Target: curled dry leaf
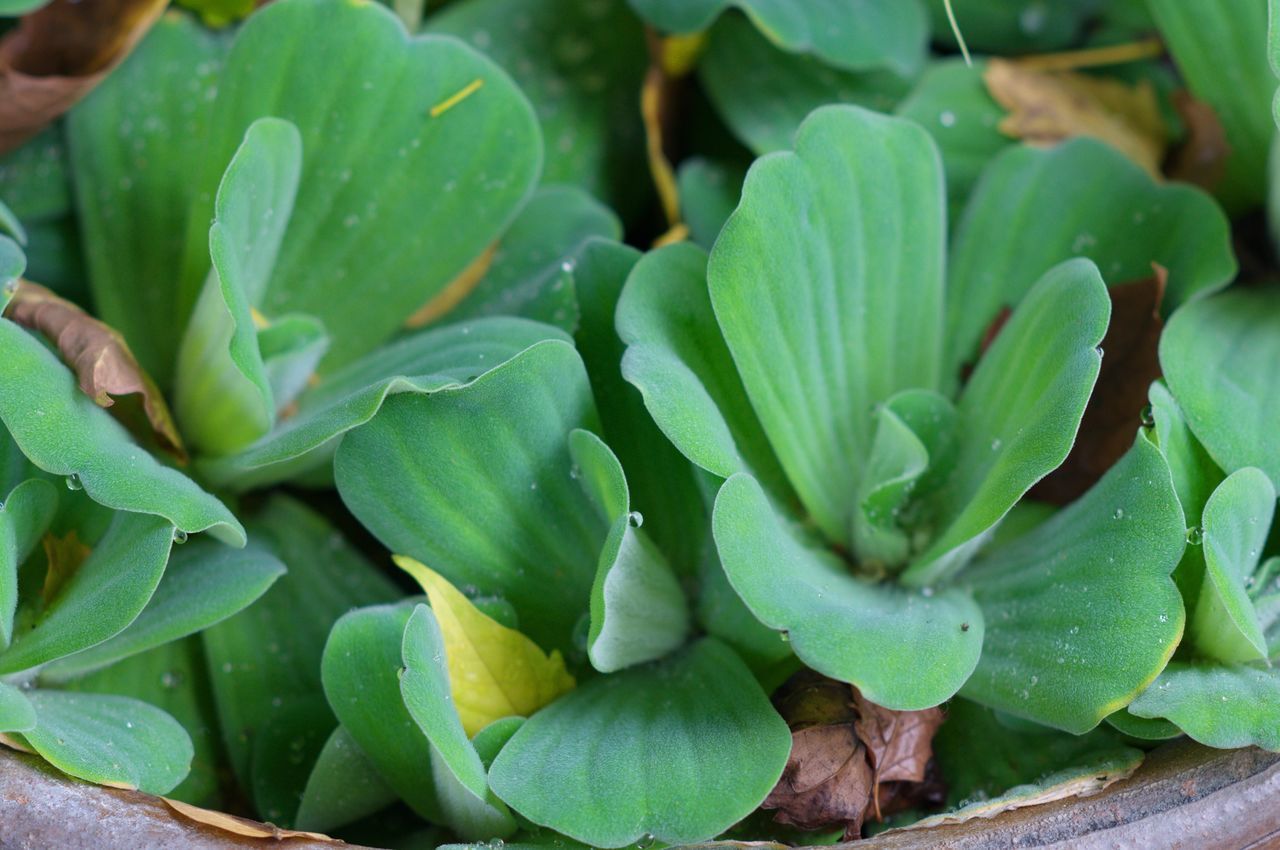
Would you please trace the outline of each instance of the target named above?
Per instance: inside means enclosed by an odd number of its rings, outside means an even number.
[[[167,0],[56,0],[26,16],[0,40],[0,155],[16,148],[71,107],[101,81],[112,68],[123,60],[164,10]]]
[[[776,810],[774,819],[806,830],[844,826],[846,840],[858,837],[864,819],[923,805],[938,805],[945,797],[933,766],[932,740],[945,716],[940,708],[898,712],[868,701],[853,687],[805,669],[791,678],[775,696],[775,705],[794,731],[792,751],[782,777],[762,807]]]
[[[1158,353],[1158,344],[1163,325],[1160,310],[1167,284],[1167,270],[1155,263],[1150,277],[1109,287],[1112,308],[1110,324],[1101,344],[1104,353],[1100,373],[1082,419],[1075,444],[1064,463],[1032,489],[1031,497],[1056,504],[1066,504],[1080,497],[1102,477],[1130,448],[1147,402],[1149,385],[1161,375]]]
[[[272,825],[196,806],[168,798],[161,798],[172,809],[180,815],[192,821],[236,835],[251,838],[261,838],[277,840],[294,839],[306,839],[330,843],[342,843],[330,837],[317,833],[283,829]]]
[[[762,804],[763,808],[776,810],[774,817],[777,822],[811,830],[844,825],[846,839],[858,837],[873,789],[873,771],[867,759],[866,751],[850,722],[834,725],[812,726],[793,733],[792,751],[779,782]]]
[[[6,317],[23,326],[41,333],[52,342],[77,375],[81,389],[103,407],[112,407],[115,399],[124,396],[139,395],[148,422],[163,447],[180,458],[185,458],[181,440],[167,405],[157,386],[139,364],[119,332],[84,312],[81,308],[39,285],[22,280],[5,312]]]
[[[998,124],[1001,132],[1032,144],[1051,145],[1076,136],[1090,136],[1111,144],[1155,177],[1159,176],[1167,142],[1167,132],[1160,115],[1155,92],[1148,80],[1133,86],[1115,79],[1098,77],[1076,72],[1045,72],[1015,61],[992,58],[988,63],[983,77],[991,96],[1010,113]]]

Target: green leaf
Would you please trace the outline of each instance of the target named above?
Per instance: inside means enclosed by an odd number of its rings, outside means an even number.
[[[615,328],[616,309],[625,283],[641,255],[630,247],[594,238],[583,246],[572,273],[582,317],[574,339],[586,367],[606,439],[629,474],[626,482],[636,505],[642,508],[647,520],[646,532],[680,575],[695,573],[707,527],[707,513],[694,468],[661,432],[647,412],[640,392],[624,380],[620,366],[626,348]]]
[[[375,813],[397,800],[396,792],[381,778],[372,762],[344,727],[339,726],[325,743],[305,788],[294,824],[296,829],[325,832]]]
[[[728,15],[711,30],[706,51],[699,64],[699,77],[716,111],[736,137],[756,154],[790,148],[797,129],[812,111],[827,104],[850,103],[888,113],[909,89],[906,71],[874,70],[849,71],[840,69],[812,56],[781,51],[745,19]]]
[[[1114,758],[1141,758],[1141,752],[1125,746],[1119,735],[1105,727],[1080,736],[1029,725],[1014,727],[996,712],[965,699],[957,699],[948,704],[947,719],[933,739],[933,749],[938,765],[948,780],[947,807],[963,811],[968,801],[989,802],[1015,787],[1034,783],[1051,774],[1074,767],[1083,775],[1095,764]]]
[[[866,698],[890,709],[915,710],[937,705],[954,694],[974,670],[983,644],[984,616],[966,592],[956,589],[914,591],[886,583],[875,583],[852,574],[847,564],[833,553],[799,537],[774,510],[761,486],[750,475],[736,474],[724,483],[716,500],[713,521],[715,539],[728,580],[757,618],[768,627],[785,632],[797,656],[811,667],[828,676],[856,685]]]
[[[1271,751],[1280,751],[1280,668],[1266,668],[1250,665],[1173,661],[1150,688],[1136,698],[1128,708],[1131,713],[1143,718],[1167,718],[1193,739],[1212,747],[1233,748],[1255,745]]]
[[[499,242],[490,268],[471,293],[457,308],[444,315],[443,320],[450,323],[467,318],[501,314],[516,315],[548,323],[570,332],[578,323],[578,310],[569,271],[586,241],[593,237],[621,238],[621,225],[614,213],[581,190],[564,186],[546,186],[538,190]]]
[[[25,245],[27,241],[27,235],[20,221],[9,207],[4,202],[0,200],[0,230],[6,231],[18,245]],[[7,279],[0,277],[0,282]]]
[[[997,157],[985,171],[956,230],[950,255],[947,327],[949,380],[959,380],[958,366],[975,358],[984,334],[1003,307],[1014,307],[1047,270],[1074,256],[1092,259],[1109,285],[1148,278],[1154,261],[1169,271],[1164,307],[1165,312],[1228,283],[1237,273],[1228,222],[1213,200],[1196,188],[1178,183],[1157,184],[1138,166],[1103,142],[1077,138],[1047,150],[1024,146],[1013,147]]]
[[[182,262],[185,235],[184,225],[205,154],[212,104],[230,38],[202,27],[187,14],[162,15],[131,55],[66,116],[66,129],[76,206],[96,315],[123,334],[139,362],[163,389],[171,387],[179,344],[198,289],[186,294],[174,283]],[[203,219],[203,246],[207,263],[209,212]]]
[[[46,4],[50,0],[0,0],[0,15],[7,16],[19,16],[35,10]]]
[[[375,3],[345,3],[334,0],[293,0],[255,13],[240,29],[218,84],[216,101],[187,227],[185,258],[179,277],[182,303],[193,304],[209,266],[206,232],[213,208],[212,190],[251,122],[270,115],[292,122],[302,134],[303,161],[298,197],[260,309],[268,317],[297,313],[317,317],[334,341],[321,370],[332,370],[372,350],[396,332],[406,316],[435,296],[499,236],[528,198],[537,179],[542,147],[534,112],[509,77],[493,63],[452,37],[409,37],[391,11]]]
[[[1270,365],[1280,361],[1280,294],[1270,289],[1236,290],[1212,298],[1200,300],[1179,310],[1169,322],[1160,342],[1160,361],[1170,390],[1181,406],[1192,431],[1223,470],[1230,472],[1248,466],[1259,467],[1280,487],[1280,443],[1273,439],[1275,421],[1280,421],[1280,376]]]
[[[99,644],[120,633],[135,620],[151,598],[163,574],[173,541],[174,527],[162,519],[144,514],[116,513],[104,537],[95,544],[89,556],[48,606],[31,630],[17,634],[6,652],[0,653],[0,673],[10,673],[31,668]]]
[[[202,633],[223,743],[241,788],[260,787],[258,775],[274,768],[255,762],[256,735],[298,704],[310,705],[324,700],[319,664],[332,624],[352,607],[396,599],[403,594],[377,570],[322,517],[295,500],[276,495],[250,521],[253,537],[289,569],[252,606]],[[329,734],[334,726],[333,716],[317,717],[303,709],[294,715],[294,734],[308,739]],[[291,790],[296,801],[308,777],[300,776]],[[301,719],[314,723],[314,728],[301,729]],[[264,810],[271,801],[257,801]]]
[[[871,408],[902,388],[936,388],[940,372],[945,227],[941,168],[934,144],[916,124],[852,107],[828,107],[811,114],[796,136],[796,152],[758,160],[749,172],[740,205],[724,228],[708,263],[708,282],[715,313],[748,394],[775,451],[808,512],[830,541],[848,542],[853,499],[872,437]],[[796,286],[778,287],[778,280],[798,280]]]
[[[93,500],[113,509],[160,516],[181,531],[191,533],[207,530],[225,543],[244,545],[244,529],[225,506],[175,469],[162,466],[132,440],[126,429],[79,389],[74,375],[39,341],[9,320],[0,319],[0,383],[7,388],[0,400],[0,419],[25,455],[40,468],[55,475],[70,476]]]
[[[956,19],[970,49],[977,52],[1000,54],[1030,53],[1064,49],[1076,44],[1085,26],[1103,3],[1099,0],[950,0]],[[950,46],[956,44],[942,0],[927,0],[934,39]]]
[[[910,550],[909,530],[899,516],[909,497],[925,495],[951,472],[955,461],[955,409],[945,398],[930,391],[905,390],[875,409],[876,430],[858,495],[858,508],[854,513],[852,538],[855,551],[863,561],[896,567],[905,562]]]
[[[131,788],[154,794],[165,794],[178,785],[187,774],[193,755],[192,742],[183,727],[168,714],[141,701],[121,696],[36,690],[27,695],[36,712],[37,726],[23,734],[24,739],[52,765],[65,773],[87,781]]]
[[[922,62],[928,31],[924,9],[917,0],[853,0],[842,2],[828,0],[799,4],[781,0],[629,0],[637,12],[655,27],[668,32],[683,33],[705,29],[714,19],[731,6],[741,9],[760,31],[781,48],[793,52],[812,53],[830,64],[847,68],[890,67],[904,74],[911,73]]]
[[[302,155],[299,130],[287,121],[265,117],[251,124],[219,184],[208,238],[213,267],[200,294],[178,352],[175,411],[185,436],[200,450],[220,455],[240,448],[266,433],[274,422],[276,408],[252,312],[262,303],[297,194]]]
[[[515,824],[506,807],[489,789],[485,767],[476,749],[468,739],[451,696],[450,668],[445,658],[446,642],[432,608],[417,604],[404,630],[402,647],[404,670],[400,678],[400,688],[405,707],[431,743],[433,768],[439,776],[441,770],[448,770],[471,798],[467,800],[456,796],[452,826],[464,836],[480,838],[514,832]]]
[[[1209,456],[1204,447],[1192,433],[1180,406],[1163,382],[1157,381],[1150,386],[1149,395],[1157,442],[1171,469],[1175,488],[1184,513],[1186,523],[1189,528],[1200,526],[1204,507],[1213,492],[1225,476]]]
[[[273,823],[292,823],[300,803],[302,792],[310,778],[313,767],[337,722],[325,699],[317,694],[296,700],[272,714],[262,726],[254,730],[250,759],[252,771],[250,792],[258,815]]]
[[[7,648],[13,636],[14,617],[18,602],[18,589],[19,568],[34,548],[53,519],[58,503],[57,492],[49,482],[32,478],[16,486],[0,504],[0,652]]]
[[[24,253],[14,240],[0,234],[0,313],[6,308],[17,290],[18,282],[26,268],[26,258]]]
[[[1140,434],[1133,448],[1082,498],[1027,533],[983,555],[962,574],[986,617],[987,629],[981,660],[962,692],[971,700],[1078,735],[1092,729],[1105,717],[1125,705],[1157,676],[1181,638],[1185,617],[1178,592],[1170,576],[1185,546],[1183,522],[1167,467],[1158,449]]]
[[[1141,740],[1162,741],[1180,737],[1183,733],[1177,726],[1164,719],[1155,719],[1141,718],[1129,712],[1127,708],[1107,716],[1107,724],[1129,737]]]
[[[941,532],[903,575],[905,581],[924,585],[953,573],[970,556],[983,537],[1034,484],[1061,464],[1069,453],[1101,366],[1102,352],[1097,348],[1106,331],[1112,306],[1105,285],[1091,261],[1077,259],[1050,269],[1022,300],[981,361],[962,392],[958,405],[958,454],[955,471],[933,500]]]
[[[1263,631],[1249,593],[1276,507],[1276,489],[1267,476],[1257,468],[1247,467],[1230,474],[1217,488],[1204,508],[1203,541],[1205,564],[1204,585],[1199,595],[1190,624],[1189,644],[1200,653],[1226,663],[1266,660],[1268,653]]]
[[[238,551],[209,541],[196,541],[175,551],[155,592],[139,616],[126,629],[107,641],[71,656],[58,659],[41,670],[42,676],[49,681],[57,681],[76,676],[202,630],[226,619],[253,603],[285,572],[284,566],[271,554],[255,546]]]
[[[591,625],[588,638],[588,653],[594,668],[607,673],[663,657],[683,644],[689,630],[689,609],[682,589],[661,552],[638,528],[636,518],[624,514],[615,518],[601,552],[599,569],[591,596]]]
[[[35,710],[23,691],[14,686],[0,682],[0,732],[10,733],[14,732],[21,733],[29,731],[35,727],[37,722]]]
[[[682,162],[677,170],[677,182],[683,220],[689,228],[691,240],[709,252],[723,226],[737,205],[746,171],[736,164],[699,157],[693,157]]]
[[[545,0],[531,5],[520,0],[471,0],[445,8],[427,20],[428,31],[458,36],[480,50],[519,81],[520,87],[534,106],[546,144],[543,183],[574,183],[629,215],[638,211],[648,192],[647,171],[634,165],[644,160],[644,133],[637,101],[648,60],[643,29],[623,0],[583,3],[576,0]]]
[[[1267,31],[1267,8],[1258,0],[1206,6],[1193,0],[1148,0],[1148,5],[1161,36],[1193,95],[1212,106],[1223,128],[1230,151],[1222,184],[1215,191],[1230,210],[1237,213],[1264,200],[1266,164],[1275,126],[1273,116],[1262,106],[1275,100],[1275,79],[1270,73],[1264,35]]]
[[[573,475],[566,436],[575,428],[599,429],[582,361],[570,345],[554,340],[537,344],[464,386],[447,388],[430,395],[401,394],[387,400],[373,420],[346,435],[335,457],[337,487],[347,507],[388,549],[429,565],[457,586],[475,586],[481,593],[501,595],[515,606],[522,629],[546,650],[573,651],[572,633],[579,615],[586,610],[605,528]]]
[[[297,411],[260,440],[233,455],[198,461],[200,471],[207,480],[242,490],[324,469],[331,463],[338,439],[346,432],[370,420],[389,396],[409,392],[428,392],[459,385],[499,365],[535,343],[547,339],[569,340],[567,335],[557,329],[523,319],[495,317],[419,332],[395,341],[330,374],[298,397]]]
[[[997,125],[1005,114],[990,96],[983,78],[985,63],[979,61],[970,66],[960,59],[938,61],[925,71],[907,97],[896,106],[895,114],[916,121],[935,139],[943,162],[947,188],[949,219],[954,226],[987,164],[1013,141],[998,130]]]
[[[473,738],[472,742],[487,771],[501,750],[515,733],[525,722],[527,718],[519,717],[509,717],[495,721],[484,728]]]
[[[780,776],[790,749],[790,733],[740,659],[725,645],[708,638],[661,662],[593,679],[529,719],[500,752],[489,775],[493,790],[524,817],[580,841],[599,847],[621,847],[641,839],[683,844],[713,837],[750,813],[765,797]]]
[[[396,605],[373,606],[349,612],[337,620],[326,644],[321,667],[325,693],[338,719],[376,767],[381,776],[414,811],[429,820],[440,820],[441,813],[432,774],[432,746],[409,712],[401,696],[402,644],[406,625],[416,605],[411,599]]]
[[[617,332],[627,347],[621,365],[623,377],[639,389],[649,413],[666,437],[694,464],[723,479],[739,471],[751,471],[781,502],[794,503],[794,498],[749,400],[717,324],[706,282],[706,254],[694,246],[682,243],[652,251],[641,258],[629,276],[617,306]]]
[[[169,797],[196,805],[221,809],[225,805],[220,787],[224,768],[210,686],[199,639],[190,638],[169,643],[123,660],[74,681],[60,684],[59,689],[92,694],[107,694],[133,698],[163,711],[179,722],[190,737],[193,748],[191,770],[180,784],[165,794]]]

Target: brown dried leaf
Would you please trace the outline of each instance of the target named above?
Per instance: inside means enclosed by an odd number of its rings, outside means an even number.
[[[1039,71],[1015,61],[993,58],[988,61],[984,79],[991,96],[1010,113],[998,124],[1001,132],[1032,144],[1052,145],[1075,136],[1090,136],[1111,144],[1155,177],[1159,177],[1167,136],[1152,84],[1145,80],[1134,86],[1118,80],[1073,72],[1053,72]]]
[[[77,374],[80,388],[102,407],[112,407],[115,398],[140,394],[147,420],[162,445],[181,459],[185,458],[182,442],[164,399],[155,383],[139,365],[123,337],[113,328],[84,312],[81,308],[39,285],[22,280],[6,311],[7,317],[19,324],[41,333],[52,342]]]
[[[932,756],[932,739],[944,720],[944,712],[937,707],[914,711],[898,711],[885,708],[871,702],[855,691],[855,702],[858,714],[855,729],[857,736],[866,748],[877,782],[905,781],[910,782],[923,782],[926,776],[927,766]]]
[[[165,803],[178,814],[192,821],[236,835],[251,838],[267,838],[276,840],[295,839],[307,839],[336,844],[341,842],[323,834],[283,829],[272,825],[208,809],[171,799],[162,797]]]
[[[1149,278],[1109,287],[1112,305],[1110,324],[1101,344],[1104,354],[1098,379],[1085,411],[1074,446],[1064,463],[1031,490],[1031,497],[1055,504],[1066,504],[1083,495],[1130,447],[1147,401],[1149,385],[1161,375],[1158,353],[1158,344],[1163,325],[1160,309],[1167,283],[1167,270],[1153,262],[1153,275]]]
[[[80,541],[75,530],[72,530],[62,538],[52,534],[46,534],[42,541],[47,563],[46,577],[42,590],[43,601],[47,607],[58,595],[66,584],[76,573],[92,551],[89,547]]]
[[[56,0],[26,17],[0,40],[0,155],[16,148],[62,114],[100,82],[110,70],[123,60],[164,10],[167,0]]]
[[[1210,104],[1196,99],[1188,91],[1180,90],[1173,94],[1173,104],[1186,128],[1186,137],[1174,152],[1168,170],[1170,179],[1191,183],[1209,191],[1215,190],[1223,178],[1232,149],[1220,120]]]
[[[872,770],[851,722],[833,725],[808,727],[794,732],[792,750],[780,780],[763,803],[762,808],[776,810],[774,817],[778,822],[812,830],[844,824],[846,838],[856,838],[860,833],[862,822],[872,795]]]

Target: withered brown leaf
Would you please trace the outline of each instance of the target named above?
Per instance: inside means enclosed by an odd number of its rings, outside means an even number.
[[[292,839],[305,839],[327,843],[341,843],[331,837],[318,833],[284,829],[269,823],[261,823],[250,819],[200,807],[165,797],[160,798],[176,813],[196,823],[234,835],[251,838],[271,839],[277,841]]]
[[[863,746],[856,734],[852,722],[832,725],[813,726],[793,732],[792,751],[779,782],[762,804],[762,808],[776,810],[774,820],[804,829],[821,829],[843,824],[846,838],[856,838],[859,834],[872,792],[873,774]]]
[[[1090,136],[1106,142],[1122,152],[1154,177],[1158,177],[1167,142],[1167,134],[1153,86],[1145,80],[1137,85],[1071,71],[1057,72],[1043,71],[1017,61],[994,58],[989,61],[983,78],[993,99],[1010,113],[998,124],[1001,132],[1032,144],[1051,145],[1076,136]]]
[[[123,60],[164,10],[168,0],[56,0],[26,16],[0,40],[0,155],[16,148],[71,107],[103,79],[110,70]]]
[[[1066,504],[1083,495],[1132,445],[1148,396],[1149,385],[1161,375],[1158,353],[1158,345],[1163,323],[1160,312],[1167,282],[1167,270],[1155,263],[1150,277],[1109,287],[1112,306],[1111,320],[1101,345],[1104,353],[1099,376],[1085,411],[1074,446],[1064,463],[1029,492],[1032,497],[1055,504]]]
[[[38,284],[22,280],[5,312],[6,317],[23,326],[39,332],[52,342],[77,375],[80,388],[102,407],[112,407],[116,398],[136,394],[140,396],[146,417],[161,445],[180,458],[185,458],[182,442],[167,405],[156,384],[138,363],[121,334],[113,328],[88,314],[79,307]]]
[[[1174,152],[1168,165],[1168,173],[1171,179],[1191,183],[1211,192],[1215,190],[1223,178],[1227,162],[1232,150],[1224,129],[1213,107],[1208,103],[1198,100],[1185,90],[1178,90],[1172,97],[1173,104],[1186,129],[1186,136]]]
[[[944,720],[943,711],[937,707],[912,711],[898,711],[885,708],[867,700],[855,688],[855,705],[858,716],[854,730],[866,749],[868,760],[873,770],[874,783],[872,805],[877,818],[881,817],[880,786],[884,783],[906,782],[917,783],[925,781],[932,754],[932,739]]]
[[[896,711],[871,703],[855,687],[804,669],[790,678],[774,696],[775,705],[793,730],[792,752],[780,780],[762,807],[776,810],[775,820],[807,830],[844,826],[846,840],[856,838],[866,817],[881,819],[885,813],[923,805],[937,805],[946,796],[932,759],[932,740],[945,715],[939,707],[916,711]]]

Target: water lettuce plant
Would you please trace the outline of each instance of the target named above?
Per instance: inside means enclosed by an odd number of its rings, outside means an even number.
[[[1280,748],[1280,532],[1277,527],[1280,314],[1261,206],[1276,220],[1274,78],[1265,67],[1263,2],[1243,0],[1239,13],[1190,1],[696,0],[394,0],[278,0],[271,2],[119,0],[110,21],[86,22],[81,3],[0,0],[0,745],[32,753],[73,778],[168,795],[188,818],[218,822],[203,806],[370,845],[654,847],[722,838],[808,844],[860,838],[869,823],[930,826],[1098,789],[1137,770],[1147,750],[1181,734],[1211,746]]]

